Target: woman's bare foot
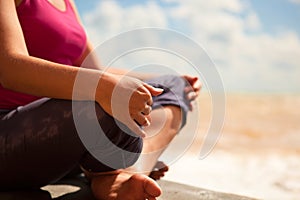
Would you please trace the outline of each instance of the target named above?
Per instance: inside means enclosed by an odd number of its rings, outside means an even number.
[[[157,161],[156,165],[154,166],[153,170],[149,175],[149,177],[153,179],[154,180],[160,180],[160,178],[162,178],[169,169],[169,168],[165,163],[161,161]]]
[[[133,175],[123,171],[119,171],[118,173],[112,174],[104,174],[91,177],[91,187],[94,195],[97,199],[102,200],[154,200],[161,194],[161,190],[157,183],[147,176],[139,174]]]

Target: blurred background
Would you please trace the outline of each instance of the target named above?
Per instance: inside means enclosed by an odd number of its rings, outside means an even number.
[[[274,0],[270,1],[254,0],[155,0],[144,1],[140,0],[90,0],[86,1],[75,0],[85,28],[94,46],[98,45],[110,38],[122,32],[145,27],[155,27],[171,29],[184,34],[202,46],[215,64],[224,83],[226,98],[226,112],[222,134],[213,150],[207,157],[200,159],[199,153],[210,125],[212,110],[210,90],[204,88],[195,106],[198,111],[189,115],[189,124],[181,131],[176,142],[185,140],[185,133],[195,131],[193,127],[197,124],[195,136],[181,156],[171,163],[171,169],[165,179],[214,190],[267,199],[297,199],[300,195],[300,65],[300,0]]]

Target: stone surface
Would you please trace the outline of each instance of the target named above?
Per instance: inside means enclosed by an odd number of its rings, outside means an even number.
[[[231,194],[222,193],[208,190],[190,186],[173,182],[165,181],[160,181],[159,183],[163,190],[163,195],[158,199],[161,200],[255,200],[252,198],[244,197]]]
[[[0,199],[3,200],[95,200],[90,190],[87,182],[81,177],[76,178],[63,180],[56,184],[44,187],[40,190],[28,191],[2,192],[0,194]],[[216,192],[194,187],[167,181],[160,181],[159,183],[164,191],[162,196],[158,200],[251,200],[251,198],[244,197],[235,195]]]

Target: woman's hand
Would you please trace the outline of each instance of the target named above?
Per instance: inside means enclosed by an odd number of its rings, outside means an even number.
[[[190,101],[189,109],[192,111],[193,107],[192,105],[192,101],[194,101],[198,96],[202,87],[202,83],[199,81],[198,77],[188,76],[190,75],[185,75],[181,77],[187,81],[185,82],[187,82],[185,90],[186,97],[188,101]]]
[[[150,116],[152,101],[152,96],[156,96],[162,93],[164,91],[159,88],[155,88],[137,79],[126,76],[116,75],[105,73],[100,79],[97,93],[99,97],[96,97],[97,102],[99,103],[106,112],[124,124],[130,129],[138,135],[142,137],[146,136],[145,132],[142,130],[141,126],[146,126],[150,125]]]

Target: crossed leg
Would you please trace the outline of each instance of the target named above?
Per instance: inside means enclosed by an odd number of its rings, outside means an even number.
[[[158,159],[163,152],[178,132],[181,126],[181,109],[176,106],[164,106],[164,107],[156,109],[151,113],[152,124],[144,130],[148,133],[148,137],[144,139],[144,144],[142,153],[136,164],[129,168],[124,170],[118,170],[111,173],[90,173],[88,174],[91,180],[92,191],[97,199],[118,200],[122,199],[123,200],[154,200],[162,193],[157,183],[147,176],[150,174]]]
[[[183,124],[185,123],[185,116],[188,109],[183,96],[186,82],[181,78],[173,76],[166,76],[159,80],[154,80],[152,84],[156,87],[163,86],[167,92],[159,96],[160,100],[156,99],[160,106],[153,106],[156,108],[150,113],[151,121],[151,125],[145,128],[147,136],[143,141],[144,145],[143,146],[142,152],[137,162],[132,166],[126,169],[118,170],[111,174],[90,174],[91,180],[92,190],[96,198],[100,199],[119,200],[154,200],[161,194],[161,190],[155,181],[148,176],[151,172],[156,164],[158,159],[178,132]],[[159,179],[164,173],[162,170],[158,176]],[[178,102],[179,98],[182,100]]]
[[[142,172],[148,175],[152,172],[153,168],[156,167],[159,169],[165,168],[164,164],[160,166],[157,162],[158,159],[173,139],[177,134],[181,126],[181,110],[179,107],[170,105],[171,106],[165,106],[161,108],[155,110],[151,113],[152,125],[145,129],[148,135],[144,140],[144,144],[142,152],[138,160],[130,169],[132,171]]]

